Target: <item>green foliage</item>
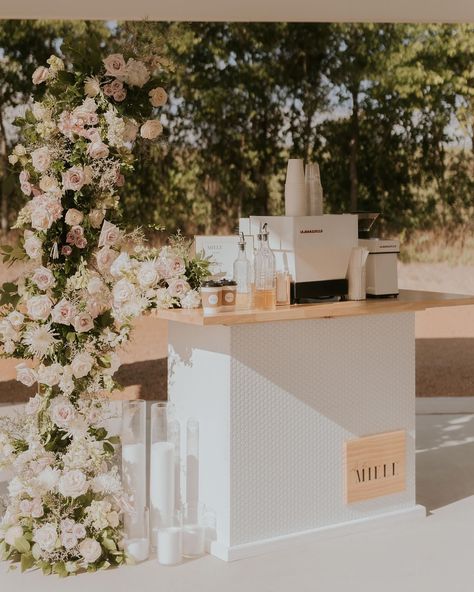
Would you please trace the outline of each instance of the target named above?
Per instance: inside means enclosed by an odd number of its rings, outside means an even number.
[[[130,226],[163,225],[170,234],[181,228],[186,233],[233,232],[240,215],[282,213],[285,166],[288,157],[312,158],[320,163],[327,210],[333,212],[357,209],[382,211],[386,231],[426,229],[439,225],[453,229],[469,225],[473,213],[474,171],[474,25],[234,23],[119,23],[113,30],[100,23],[81,22],[5,21],[0,24],[0,44],[6,57],[0,64],[2,114],[9,106],[21,103],[32,90],[31,72],[60,46],[65,61],[79,60],[79,77],[96,69],[103,54],[119,49],[127,56],[151,44],[176,65],[171,77],[164,76],[162,83],[170,92],[170,103],[165,110],[165,141],[143,145],[135,160],[133,175],[128,175],[120,206]],[[57,81],[66,101],[82,96],[82,90],[68,70]],[[22,200],[4,165],[2,191],[16,208]],[[146,101],[137,109],[151,109]]]

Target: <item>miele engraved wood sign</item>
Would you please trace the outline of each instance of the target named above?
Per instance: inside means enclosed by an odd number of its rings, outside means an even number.
[[[405,480],[406,436],[405,430],[401,430],[373,435],[352,440],[345,442],[345,467],[346,473],[345,486],[347,503],[351,503],[370,499],[398,492],[404,491],[406,486]]]

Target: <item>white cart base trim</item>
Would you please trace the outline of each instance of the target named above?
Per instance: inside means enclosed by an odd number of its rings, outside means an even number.
[[[417,504],[415,507],[408,509],[372,517],[319,528],[303,532],[282,536],[247,544],[230,547],[226,547],[216,542],[211,543],[210,551],[212,555],[225,561],[234,561],[286,548],[291,544],[295,544],[320,540],[359,533],[364,533],[384,527],[420,519],[426,517],[426,507]]]

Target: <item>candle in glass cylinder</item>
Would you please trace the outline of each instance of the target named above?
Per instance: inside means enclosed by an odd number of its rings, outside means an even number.
[[[173,526],[171,527],[159,529],[157,535],[157,555],[159,563],[165,565],[174,565],[180,563],[182,560],[182,531],[180,526]]]
[[[162,442],[156,442],[151,446],[150,469],[150,504],[152,515],[152,526],[154,533],[162,524],[166,524],[168,518],[173,514],[175,503],[175,447],[173,443],[164,441]]]

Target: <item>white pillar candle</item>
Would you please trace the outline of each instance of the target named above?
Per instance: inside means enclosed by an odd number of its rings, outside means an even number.
[[[149,538],[140,538],[138,539],[130,539],[125,542],[125,549],[127,554],[131,557],[137,562],[141,562],[146,560],[149,556]]]
[[[162,442],[155,442],[151,447],[150,470],[150,499],[151,517],[152,535],[156,537],[156,532],[159,527],[166,524],[166,521],[171,519],[174,511],[175,501],[175,445],[169,442],[164,441]]]
[[[182,541],[183,555],[187,557],[199,556],[204,554],[205,550],[205,527],[198,524],[188,524],[183,526]]]
[[[135,525],[143,520],[143,511],[146,505],[146,448],[144,443],[135,443],[133,444],[125,444],[122,448],[122,473],[125,492],[132,496],[133,512],[129,519],[132,530]]]
[[[159,529],[157,535],[157,555],[159,563],[165,565],[174,565],[180,563],[182,559],[182,531],[180,527],[171,527],[169,528]]]

